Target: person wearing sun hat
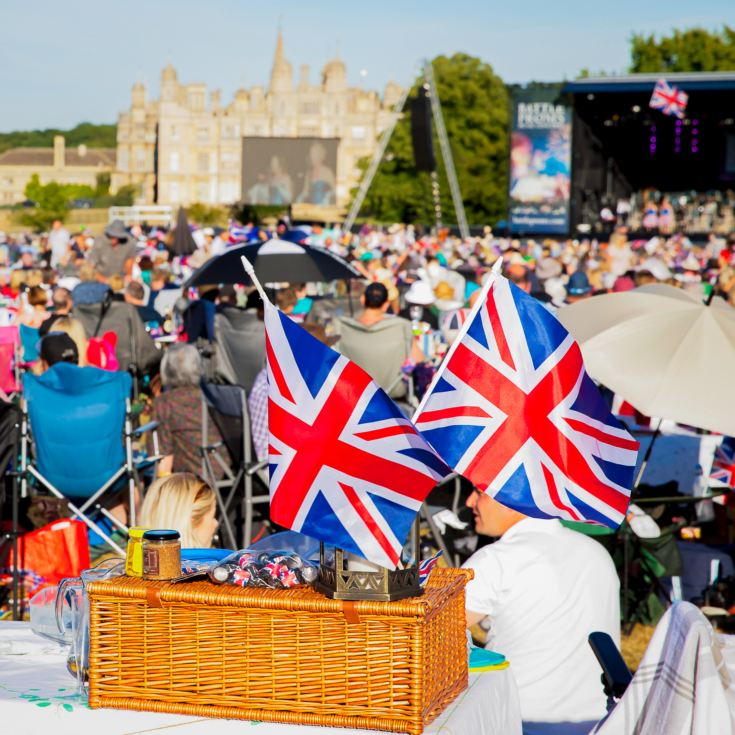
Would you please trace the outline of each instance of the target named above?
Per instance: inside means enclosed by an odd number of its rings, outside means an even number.
[[[677,281],[684,283],[701,282],[701,264],[697,258],[690,252],[680,264],[681,273],[677,273],[675,277]]]
[[[437,313],[434,307],[436,297],[430,283],[424,280],[418,280],[413,282],[404,296],[407,306],[399,312],[399,316],[413,322],[412,307],[421,307],[422,311],[419,320],[428,323],[431,328],[435,330],[439,328]]]
[[[567,296],[566,303],[571,304],[589,297],[592,295],[592,288],[586,273],[577,269],[569,278],[567,286]]]
[[[462,308],[464,302],[458,301],[455,297],[455,292],[451,285],[445,281],[440,281],[434,289],[435,300],[434,304],[436,308],[440,313],[444,313],[456,310]]]
[[[103,237],[97,239],[89,255],[89,261],[94,266],[98,280],[106,282],[111,276],[118,275],[130,276],[132,272],[133,261],[137,248],[135,240],[129,234],[121,220],[114,220],[105,228]]]

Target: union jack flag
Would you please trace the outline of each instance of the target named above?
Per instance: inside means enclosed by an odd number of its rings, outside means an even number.
[[[666,115],[674,115],[680,119],[685,117],[685,113],[688,101],[688,95],[674,86],[668,84],[665,80],[661,79],[656,82],[649,105],[651,108],[659,110]]]
[[[265,316],[268,389],[268,413],[271,517],[276,523],[352,552],[382,566],[396,569],[402,548],[417,512],[428,493],[450,471],[382,389],[359,367],[320,342],[267,302]]]
[[[473,309],[464,333],[459,335],[415,417],[417,427],[447,464],[503,504],[532,517],[591,521],[617,528],[626,515],[639,445],[609,412],[598,389],[586,373],[578,345],[553,315],[541,304],[498,274]]]
[[[238,222],[230,221],[228,231],[229,240],[233,243],[244,243],[258,240],[258,232],[257,228],[239,225]]]
[[[438,562],[443,553],[441,549],[435,554],[419,563],[419,581],[422,586],[427,582],[431,572]]]
[[[724,437],[722,443],[716,448],[711,472],[710,473],[710,479],[729,487],[735,487],[735,440],[731,437]]]

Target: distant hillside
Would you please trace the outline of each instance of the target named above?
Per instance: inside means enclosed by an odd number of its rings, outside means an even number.
[[[0,153],[12,148],[21,147],[52,147],[54,135],[65,135],[67,147],[73,147],[85,143],[88,147],[105,148],[116,148],[116,124],[102,124],[98,125],[84,122],[67,131],[52,129],[25,131],[15,131],[8,133],[0,133]]]

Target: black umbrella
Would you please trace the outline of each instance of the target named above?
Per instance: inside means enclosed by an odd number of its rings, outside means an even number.
[[[184,208],[180,207],[178,211],[176,225],[174,231],[174,239],[171,248],[172,252],[176,255],[183,256],[190,255],[197,250],[197,246],[192,236]]]
[[[247,244],[230,248],[222,254],[208,261],[189,278],[186,287],[214,284],[250,284],[251,280],[243,268],[240,257],[244,256],[253,264],[256,275],[262,283],[285,282],[323,282],[341,279],[363,278],[362,274],[341,258],[325,249],[273,239],[263,243]]]

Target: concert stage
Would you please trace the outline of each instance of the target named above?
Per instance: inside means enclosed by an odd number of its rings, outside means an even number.
[[[566,83],[562,87],[560,100],[572,107],[572,163],[570,217],[570,233],[577,233],[579,224],[597,220],[601,208],[606,205],[614,207],[617,200],[649,188],[665,192],[705,192],[735,189],[735,73],[638,74],[626,76],[589,78]],[[666,115],[648,106],[657,79],[663,80],[689,95],[685,119]]]

